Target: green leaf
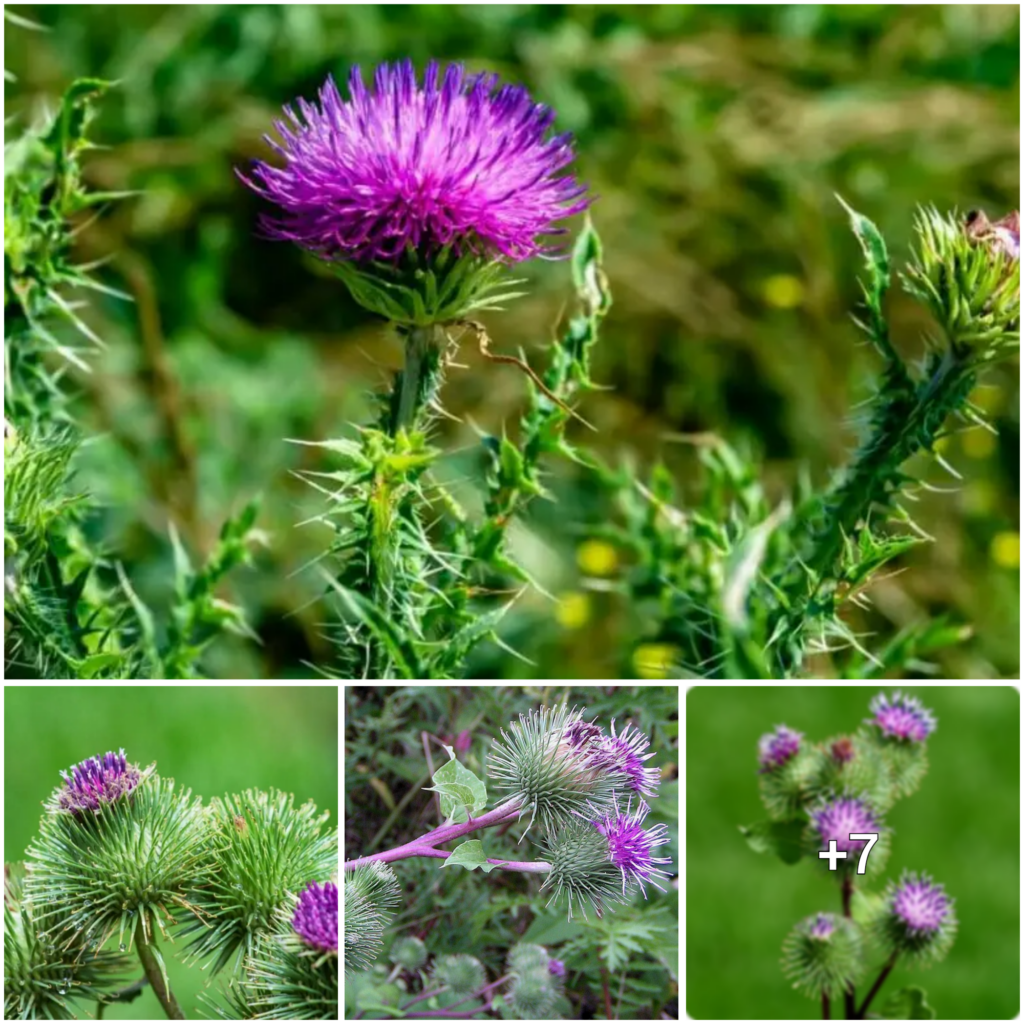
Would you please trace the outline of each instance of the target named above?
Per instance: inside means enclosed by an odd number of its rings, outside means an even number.
[[[917,986],[908,986],[891,995],[884,1004],[879,1013],[881,1019],[936,1019],[936,1011],[928,1004],[925,991]]]
[[[451,855],[440,867],[444,868],[450,866],[462,866],[470,870],[478,868],[487,874],[497,866],[488,864],[481,840],[470,840],[461,844],[453,851]]]
[[[461,810],[467,817],[484,809],[487,801],[486,785],[476,775],[457,760],[452,747],[445,745],[451,760],[434,772],[433,779],[435,785],[426,789],[440,794],[441,810],[447,820],[456,820],[456,812]]]
[[[837,195],[837,199],[850,216],[851,226],[863,250],[870,279],[870,291],[879,298],[888,288],[891,280],[889,259],[886,244],[882,235],[874,223],[868,218],[856,211]]]
[[[801,840],[804,826],[802,821],[792,821],[778,822],[762,821],[747,827],[738,827],[748,844],[755,852],[776,854],[785,864],[796,864],[804,854]]]
[[[97,678],[105,669],[118,665],[122,660],[124,656],[116,653],[97,653],[85,657],[78,665],[80,678],[87,679]]]

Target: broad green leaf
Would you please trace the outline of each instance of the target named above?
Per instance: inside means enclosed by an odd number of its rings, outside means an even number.
[[[450,866],[462,866],[470,870],[478,868],[487,874],[497,866],[488,864],[481,840],[468,840],[457,847],[441,866],[442,868]]]
[[[755,852],[776,854],[785,864],[796,864],[804,854],[801,839],[804,827],[801,821],[772,822],[763,821],[746,827],[740,825],[739,829],[749,845]]]
[[[879,1012],[879,1016],[883,1019],[936,1019],[936,1013],[934,1009],[928,1005],[925,991],[917,986],[908,986],[891,995],[886,1001]]]
[[[458,761],[452,747],[445,745],[451,760],[434,772],[433,779],[434,785],[426,789],[439,793],[442,813],[448,821],[465,821],[469,815],[478,814],[486,805],[487,800],[486,785],[473,772]]]

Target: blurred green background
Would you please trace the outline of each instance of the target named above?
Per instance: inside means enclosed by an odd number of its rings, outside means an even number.
[[[793,867],[750,849],[736,828],[766,818],[757,786],[757,739],[783,722],[816,742],[857,729],[877,688],[847,687],[695,687],[687,692],[687,1012],[697,1019],[820,1019],[821,1005],[794,991],[779,969],[782,942],[796,921],[818,911],[841,912],[838,886],[806,859]],[[1020,834],[1020,692],[1014,687],[914,687],[912,693],[937,714],[938,729],[928,742],[929,771],[917,793],[898,802],[885,820],[895,833],[885,878],[897,878],[904,868],[930,873],[955,898],[960,930],[947,960],[924,971],[896,966],[872,1008],[906,984],[921,985],[940,1019],[1008,1019],[1018,1014],[1020,966],[1019,870]]]
[[[86,172],[95,188],[139,190],[80,234],[82,258],[110,257],[105,279],[131,293],[135,304],[103,300],[88,318],[110,346],[82,387],[81,419],[96,436],[80,456],[81,480],[106,506],[96,530],[117,549],[141,595],[157,608],[170,597],[169,519],[194,550],[206,551],[224,516],[261,491],[271,544],[257,568],[234,576],[229,597],[246,605],[264,645],[226,638],[208,657],[209,674],[224,677],[309,677],[308,663],[330,664],[319,578],[302,568],[328,541],[322,526],[295,526],[320,509],[319,497],[290,471],[325,467],[316,450],[283,442],[341,435],[369,415],[368,395],[399,363],[399,349],[332,279],[293,248],[254,237],[259,201],[239,184],[232,169],[270,153],[261,138],[285,101],[312,96],[327,74],[398,57],[460,59],[528,85],[578,137],[579,171],[599,197],[592,214],[605,243],[614,304],[595,357],[595,378],[610,389],[588,397],[583,412],[601,431],[580,437],[608,459],[632,458],[641,473],[662,455],[688,488],[695,484],[694,453],[666,436],[712,430],[765,457],[770,494],[779,501],[805,466],[820,481],[842,460],[854,436],[850,417],[878,364],[851,324],[860,256],[834,192],[881,224],[898,260],[905,254],[915,203],[1003,213],[1019,196],[1019,9],[1008,5],[606,5],[154,5],[138,6],[15,5],[47,31],[7,28],[5,66],[18,80],[6,89],[6,113],[35,117],[78,75],[101,76],[121,83],[104,102]],[[1017,677],[1019,658],[1019,366],[994,370],[978,397],[998,428],[998,438],[976,429],[950,441],[945,455],[966,477],[957,493],[922,494],[914,516],[937,540],[907,556],[911,570],[873,585],[874,608],[854,625],[884,633],[943,611],[975,625],[977,636],[942,656],[944,677]],[[586,525],[608,517],[576,471],[558,464],[549,483],[559,502],[536,502],[513,538],[518,558],[561,603],[539,592],[526,593],[503,622],[504,636],[536,662],[532,667],[488,647],[470,670],[483,676],[605,677],[644,671],[630,653],[629,614],[606,595],[585,590],[582,576],[614,572],[615,554],[586,548]],[[455,475],[480,474],[484,461],[472,423],[493,434],[514,426],[526,385],[519,370],[485,363],[468,345],[445,390],[445,405],[464,422],[442,421],[442,440]],[[564,263],[529,265],[530,295],[488,322],[496,348],[539,360],[572,290]],[[928,326],[917,309],[894,295],[891,314],[898,346],[913,357]]]
[[[303,687],[85,687],[15,686],[4,686],[4,861],[23,861],[26,845],[37,832],[42,803],[61,782],[59,771],[95,754],[124,747],[129,758],[144,766],[156,761],[159,773],[205,798],[256,788],[274,787],[294,794],[298,803],[313,799],[319,810],[332,812],[327,827],[338,827],[338,690],[335,686]],[[196,997],[210,979],[209,973],[167,955],[163,946],[173,989],[188,1017],[200,1016]],[[164,1019],[164,1012],[148,989],[135,1002],[110,1006],[104,1015],[109,1019]]]

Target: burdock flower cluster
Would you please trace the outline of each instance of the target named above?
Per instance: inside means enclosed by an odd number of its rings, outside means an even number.
[[[807,742],[802,734],[782,724],[761,738],[758,750],[760,789],[770,820],[740,829],[754,850],[774,853],[790,865],[807,856],[832,875],[839,889],[842,915],[822,911],[799,922],[783,943],[783,970],[794,986],[820,1002],[825,1019],[841,999],[846,1019],[862,1019],[898,960],[922,964],[942,959],[953,943],[957,925],[951,897],[927,875],[905,872],[898,883],[889,882],[881,895],[853,900],[862,880],[880,874],[891,852],[892,839],[884,817],[896,800],[917,790],[927,770],[926,743],[937,727],[936,718],[918,699],[898,692],[892,695],[878,694],[870,703],[871,714],[855,733],[816,743]],[[867,974],[874,960],[877,978],[859,1003],[856,987]],[[905,990],[890,997],[894,1009],[908,994]],[[899,1016],[883,1007],[882,1016]]]
[[[130,762],[123,750],[85,759],[71,768],[46,802],[38,836],[28,845],[26,865],[7,869],[4,927],[5,1019],[56,1019],[72,1017],[79,1003],[98,1011],[111,1001],[127,1001],[149,984],[170,1019],[185,1018],[170,985],[160,939],[171,940],[167,927],[176,925],[186,938],[181,955],[217,972],[228,966],[237,975],[225,993],[226,1005],[212,1003],[215,1014],[230,1019],[331,1019],[337,1015],[338,893],[330,878],[336,871],[337,834],[322,829],[326,818],[309,803],[296,808],[290,794],[250,790],[239,796],[215,799],[207,805],[172,781]]]
[[[671,840],[665,824],[646,825],[660,781],[660,771],[646,763],[653,757],[647,736],[631,723],[619,729],[613,720],[608,731],[576,709],[564,705],[522,713],[492,744],[487,765],[491,780],[506,796],[494,809],[486,812],[486,786],[448,750],[452,759],[433,773],[433,791],[438,793],[446,822],[409,843],[345,863],[346,968],[363,970],[382,948],[386,914],[383,902],[372,894],[393,897],[398,883],[387,864],[412,857],[436,858],[469,869],[515,871],[543,876],[539,891],[549,893],[548,904],[562,900],[569,918],[592,909],[600,918],[612,904],[650,897],[648,886],[663,890],[671,859],[657,854]],[[510,953],[507,976],[487,989],[507,981],[506,999],[515,1012],[533,1020],[550,1016],[568,968],[539,946],[520,944]],[[450,842],[494,826],[518,824],[525,826],[523,839],[535,836],[545,854],[542,861],[515,861],[489,855],[480,839],[468,839],[451,850],[441,848]],[[482,967],[473,957],[438,957],[433,968],[434,982],[454,996],[479,995],[485,979]],[[421,965],[420,952],[403,939],[391,953],[398,971],[411,961]]]

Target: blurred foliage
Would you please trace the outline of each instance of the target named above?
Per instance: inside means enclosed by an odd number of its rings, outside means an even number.
[[[329,828],[338,825],[338,692],[334,686],[278,687],[68,687],[7,685],[4,690],[4,862],[22,861],[28,841],[37,833],[44,799],[61,783],[59,772],[90,756],[124,747],[129,759],[144,766],[156,761],[159,773],[207,799],[252,788],[277,788],[294,794],[299,803],[312,799],[319,811],[330,811]],[[176,957],[166,957],[173,990],[190,1018],[200,1016],[197,998],[210,979],[200,966],[186,966]],[[136,1002],[114,1004],[105,1011],[106,1019],[164,1019],[164,1014],[152,992],[147,989]]]
[[[334,281],[298,252],[254,237],[257,200],[239,187],[231,169],[267,152],[260,137],[285,101],[312,93],[327,73],[398,57],[457,59],[526,83],[578,137],[581,171],[599,197],[593,212],[615,301],[593,355],[593,378],[611,389],[588,395],[580,410],[601,432],[585,441],[611,464],[628,460],[642,479],[657,457],[666,460],[685,494],[699,471],[699,453],[677,437],[712,432],[767,460],[766,496],[774,505],[804,471],[820,482],[854,441],[849,415],[879,363],[850,322],[859,256],[834,191],[884,226],[898,260],[904,258],[915,203],[1004,213],[1019,195],[1019,11],[1007,6],[788,5],[776,6],[313,6],[127,5],[114,20],[102,7],[19,5],[45,32],[8,31],[4,66],[19,79],[6,111],[29,119],[81,74],[115,80],[92,131],[108,148],[91,154],[83,170],[94,190],[137,190],[78,235],[80,259],[110,258],[102,280],[133,295],[133,305],[104,297],[88,320],[107,345],[73,412],[98,437],[76,454],[77,480],[105,505],[93,532],[123,558],[133,585],[146,603],[168,604],[173,555],[166,526],[173,520],[190,550],[209,552],[221,522],[261,490],[270,548],[223,586],[223,597],[244,605],[263,646],[238,638],[218,642],[204,662],[214,676],[308,676],[308,663],[331,664],[321,578],[303,568],[328,543],[317,517],[319,500],[294,475],[321,466],[316,449],[285,444],[283,438],[334,438],[371,415],[368,395],[400,361],[400,350]],[[1016,363],[997,368],[976,396],[998,429],[996,438],[979,429],[951,438],[944,454],[966,477],[955,494],[922,494],[914,517],[938,542],[899,557],[914,569],[873,584],[871,608],[850,616],[853,630],[891,635],[924,618],[973,622],[977,635],[938,654],[942,676],[1016,676],[1018,671],[1019,433]],[[475,674],[598,677],[664,674],[676,656],[655,639],[636,646],[633,612],[611,597],[584,555],[609,513],[606,496],[578,468],[560,462],[544,485],[558,501],[535,500],[508,533],[514,556],[541,588],[525,591],[502,621],[502,638],[532,660],[527,665],[493,644],[477,650]],[[465,345],[465,369],[449,374],[444,404],[459,419],[439,426],[452,479],[480,474],[490,458],[473,427],[494,436],[519,419],[527,392],[521,372],[485,362]],[[531,265],[531,295],[486,320],[496,348],[535,360],[555,332],[571,288],[567,266]],[[910,357],[927,322],[912,303],[893,295],[889,310],[895,342]],[[826,653],[808,671],[832,672]]]
[[[423,940],[430,954],[470,953],[484,964],[490,982],[502,978],[508,949],[519,940],[544,945],[552,956],[566,961],[566,992],[574,1019],[604,1016],[602,969],[610,972],[609,991],[622,1019],[656,1019],[663,1009],[674,1017],[677,992],[678,925],[676,881],[665,882],[666,894],[649,887],[650,899],[609,910],[603,919],[568,919],[565,905],[547,905],[548,893],[538,893],[542,878],[521,873],[440,870],[436,861],[414,858],[392,864],[403,890],[403,902],[385,936],[385,951],[375,969],[349,978],[345,987],[349,1011],[359,1005],[360,990],[368,1007],[376,997],[395,1002],[401,997],[396,978],[407,992],[418,986],[416,969],[389,979],[388,955],[393,941],[409,936]],[[485,771],[489,745],[516,715],[543,704],[566,702],[582,706],[606,728],[615,717],[620,729],[628,719],[650,738],[655,757],[646,763],[661,770],[663,780],[646,824],[666,823],[672,841],[656,851],[672,861],[664,868],[674,876],[678,866],[678,690],[674,687],[436,687],[345,687],[345,859],[388,849],[422,835],[440,823],[434,797],[425,790],[431,768],[445,762],[441,743],[455,746],[463,763],[488,783],[489,806],[498,802]],[[517,844],[526,821],[481,832],[487,855],[536,860],[536,849],[529,837]]]
[[[868,713],[868,703],[878,688],[856,687],[694,687],[687,691],[687,1013],[695,1019],[808,1019],[821,1012],[779,975],[782,942],[797,920],[821,911],[841,912],[839,887],[826,871],[811,869],[806,861],[791,867],[752,852],[737,826],[764,816],[758,793],[757,739],[781,722],[815,740],[853,732]],[[892,854],[883,877],[896,879],[903,868],[930,874],[953,897],[960,924],[955,943],[947,959],[925,972],[898,965],[885,983],[874,1011],[905,985],[922,985],[940,1019],[1008,1019],[1019,1011],[1019,693],[1014,687],[915,687],[910,692],[936,713],[938,729],[928,742],[929,768],[919,791],[890,810],[885,823],[892,828]]]

